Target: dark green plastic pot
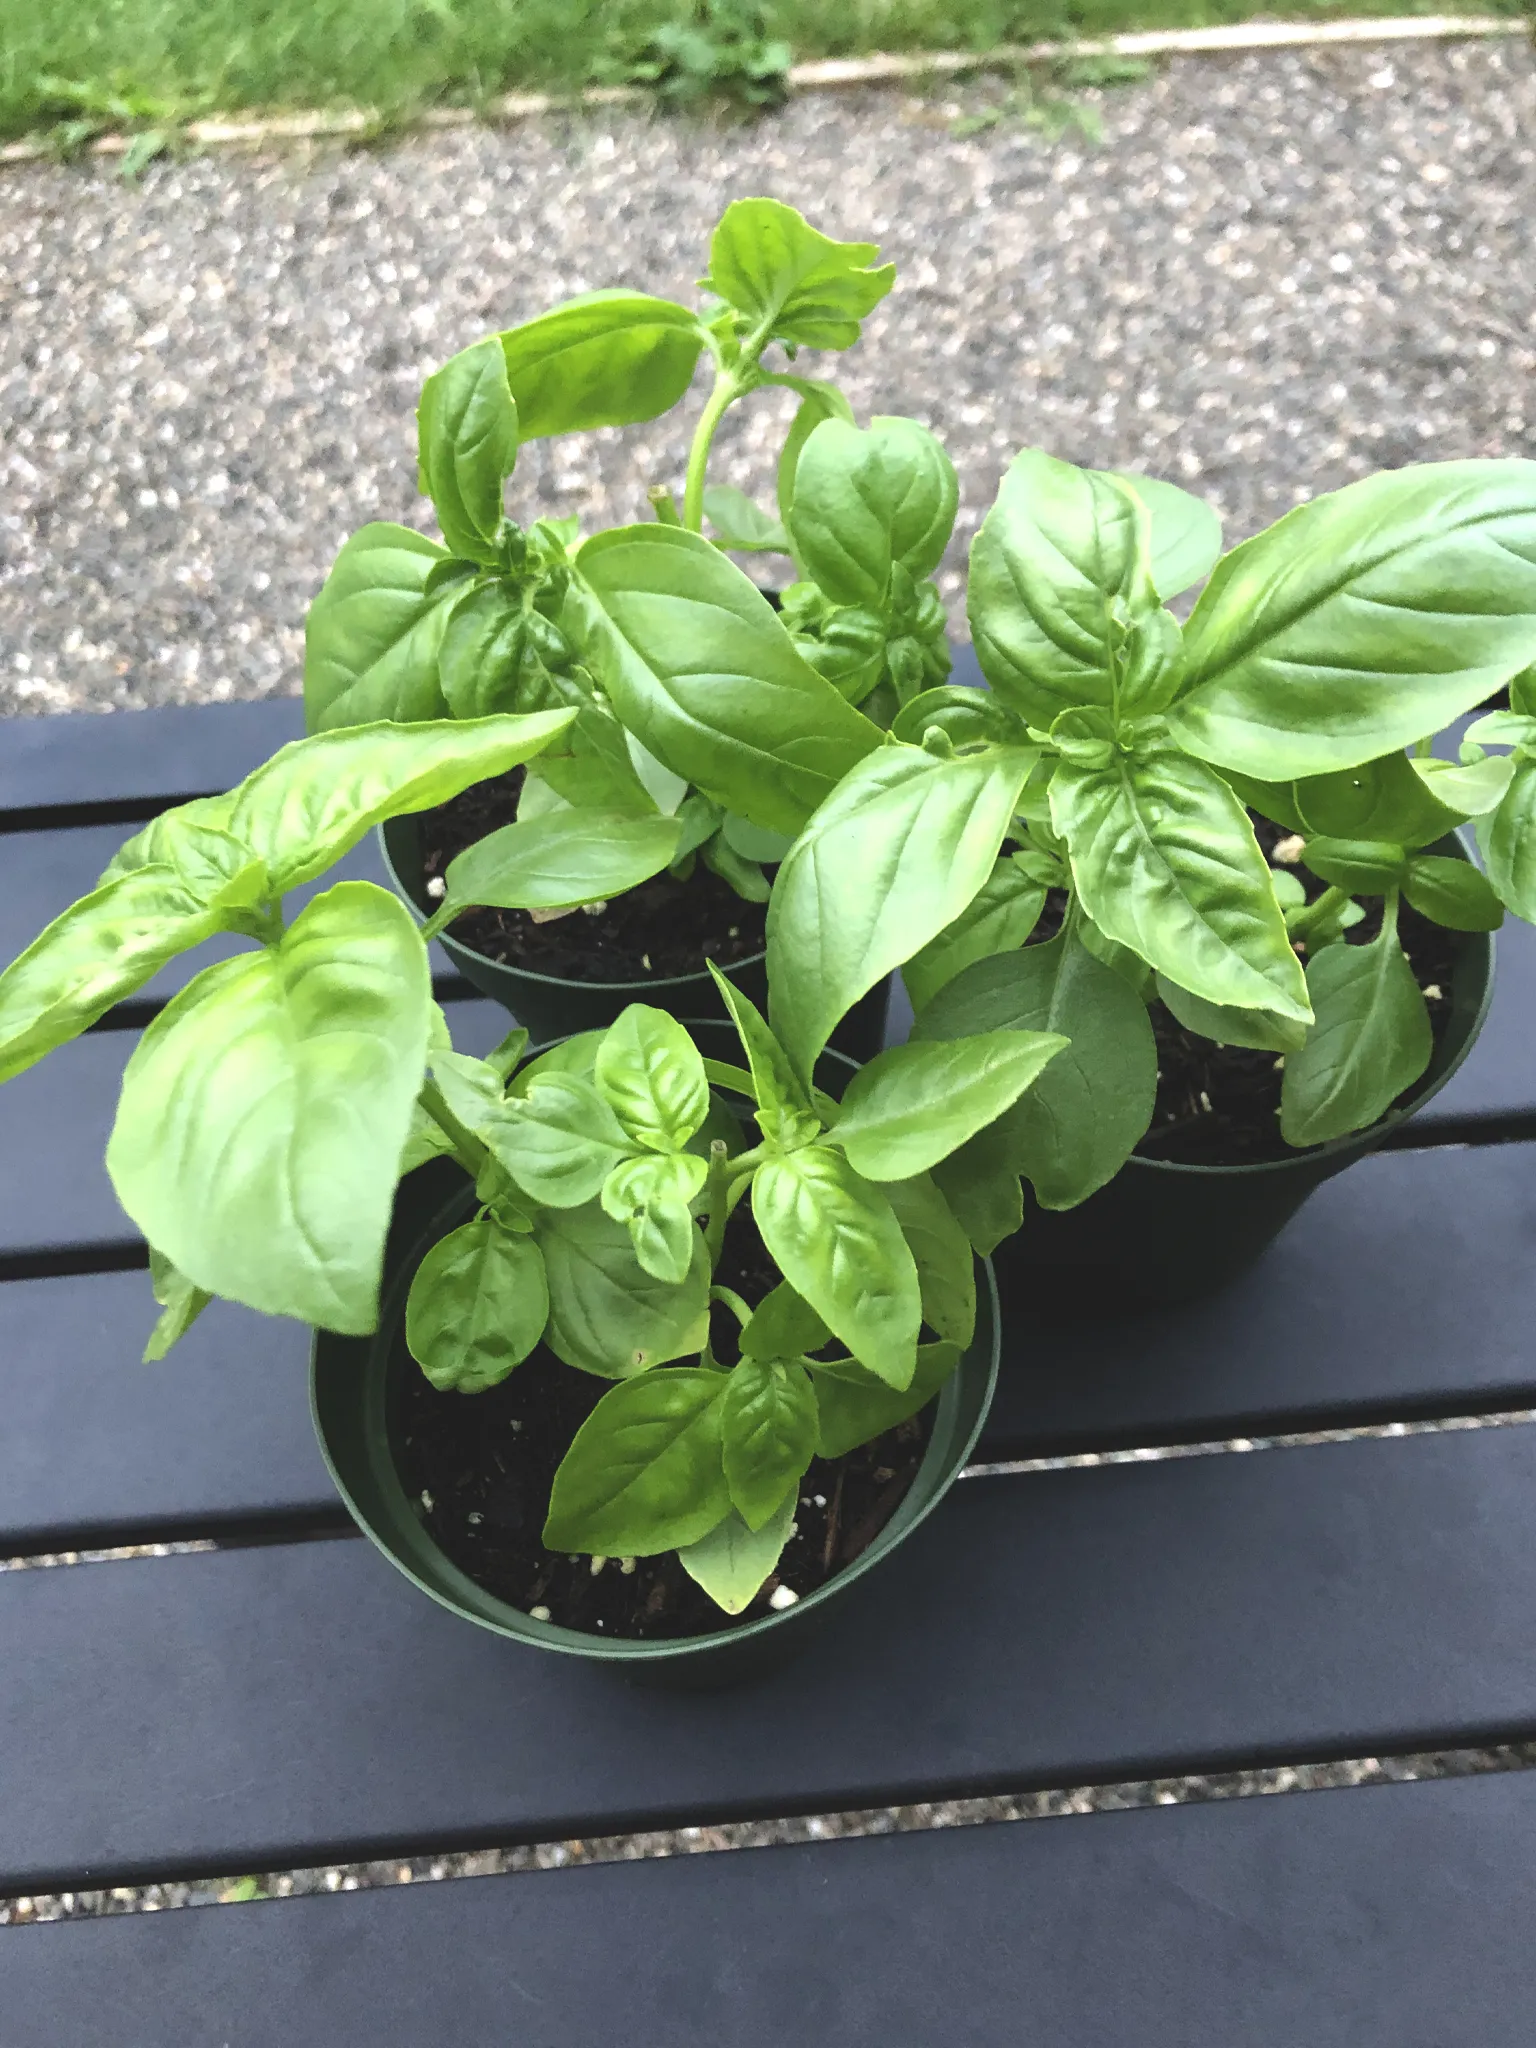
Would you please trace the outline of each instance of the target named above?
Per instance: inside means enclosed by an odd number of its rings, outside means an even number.
[[[379,1328],[372,1337],[350,1338],[317,1331],[310,1362],[312,1411],[322,1451],[339,1492],[360,1528],[411,1582],[459,1617],[523,1644],[612,1666],[631,1680],[698,1690],[740,1682],[776,1667],[803,1649],[870,1571],[898,1548],[943,1499],[971,1456],[990,1407],[998,1373],[1000,1322],[990,1263],[978,1259],[978,1313],[974,1339],[937,1400],[933,1431],[922,1463],[898,1510],[865,1552],[838,1577],[785,1610],[706,1635],[661,1641],[610,1639],[534,1619],[481,1588],[451,1561],[429,1535],[397,1474],[392,1443],[392,1421],[406,1374],[420,1371],[404,1343],[404,1311],[411,1278],[429,1247],[474,1213],[475,1192],[457,1170],[436,1161],[402,1183],[392,1230]],[[730,1026],[705,1022],[691,1027],[708,1051],[717,1035],[724,1053]],[[824,1055],[827,1069],[835,1063],[845,1081],[853,1063]]]
[[[584,982],[543,975],[494,960],[443,933],[438,941],[461,974],[474,986],[504,1006],[537,1044],[608,1025],[632,1002],[645,1002],[681,1018],[724,1019],[727,1011],[709,971],[630,982]],[[378,830],[384,864],[397,893],[424,919],[432,909],[425,892],[419,818],[410,816],[393,819]],[[891,984],[889,976],[855,1005],[833,1034],[833,1046],[859,1062],[872,1058],[883,1046]],[[762,1011],[767,1009],[766,955],[760,952],[721,969]]]
[[[1026,1213],[1022,1230],[994,1253],[1004,1315],[1017,1306],[1037,1317],[1065,1319],[1190,1302],[1224,1286],[1258,1258],[1304,1201],[1321,1185],[1376,1149],[1449,1081],[1467,1058],[1487,1015],[1493,992],[1494,947],[1489,933],[1465,935],[1452,978],[1450,1015],[1427,1071],[1408,1098],[1372,1127],[1277,1161],[1226,1167],[1185,1164],[1133,1156],[1114,1179],[1075,1210],[1048,1213],[1034,1205],[1026,1182]],[[1436,851],[1463,852],[1445,841]]]

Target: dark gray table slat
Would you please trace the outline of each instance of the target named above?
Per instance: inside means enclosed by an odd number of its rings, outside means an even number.
[[[1015,2040],[1185,2048],[1193,2040],[1263,2048],[1526,2048],[1536,1977],[1528,1934],[1536,1899],[1529,1846],[1536,1820],[1536,1778],[1502,1776],[1192,1806],[314,1897],[267,1905],[54,1923],[4,1936],[10,2048],[160,2048],[165,2041],[261,2048],[324,2040],[330,2048],[416,2048],[425,2040],[520,2041],[539,2047],[780,2048],[789,2041],[835,2041],[849,2048],[992,2048]]]
[[[803,1662],[753,1687],[701,1697],[631,1689],[608,1672],[505,1643],[448,1616],[358,1541],[287,1545],[0,1576],[1,1882],[26,1890],[104,1881],[124,1873],[258,1869],[422,1846],[604,1832],[676,1818],[815,1811],[1035,1783],[1109,1781],[1267,1758],[1371,1754],[1490,1740],[1536,1729],[1536,1428],[1521,1427],[972,1481],[880,1572]]]
[[[0,743],[0,829],[9,815],[54,811],[86,813],[94,806],[110,806],[110,815],[121,816],[125,805],[157,806],[232,786],[283,744],[303,735],[302,705],[297,696],[227,704],[160,708],[151,711],[6,720]]]

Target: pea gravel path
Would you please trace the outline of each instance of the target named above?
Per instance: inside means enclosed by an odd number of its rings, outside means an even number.
[[[154,168],[137,191],[98,171],[30,166],[0,174],[0,711],[39,712],[292,692],[299,684],[302,613],[343,535],[369,517],[424,519],[414,488],[411,411],[422,374],[455,349],[568,293],[621,281],[683,294],[702,270],[708,227],[729,197],[765,191],[800,203],[827,228],[878,240],[901,267],[898,288],[844,368],[859,407],[925,417],[947,441],[963,476],[962,541],[985,509],[1008,454],[1033,440],[1085,462],[1159,470],[1212,496],[1238,538],[1312,492],[1409,459],[1536,452],[1536,63],[1523,40],[1505,43],[1181,61],[1102,102],[1104,141],[1043,143],[1015,124],[957,140],[948,106],[886,94],[812,97],[744,132],[612,119],[422,137],[378,154],[212,158]],[[590,524],[641,515],[645,483],[680,472],[680,431],[661,423],[530,450],[513,488],[514,511],[578,511]],[[766,483],[779,402],[765,400],[735,429],[746,465]]]

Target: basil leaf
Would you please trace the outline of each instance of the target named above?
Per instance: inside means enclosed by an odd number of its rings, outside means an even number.
[[[793,1492],[816,1452],[817,1402],[806,1370],[797,1360],[745,1358],[727,1376],[721,1412],[724,1468],[733,1506],[753,1532],[764,1527]]]
[[[763,1359],[794,1357],[822,1347],[832,1334],[818,1314],[787,1282],[780,1282],[758,1305],[740,1334],[740,1348],[744,1357]]]
[[[987,1216],[1005,1220],[1012,1209],[1000,1184],[1008,1168],[1029,1178],[1042,1209],[1071,1209],[1115,1176],[1150,1125],[1156,1099],[1157,1051],[1144,1003],[1121,977],[1090,955],[1075,936],[1061,934],[1049,942],[976,963],[948,985],[918,1019],[915,1032],[924,1039],[951,1038],[1006,1028],[1060,1033],[1070,1040],[1033,1086],[995,1126],[939,1167],[933,1176],[978,1248],[990,1250],[971,1225]],[[984,1185],[982,1197],[968,1193],[973,1176]]]
[[[922,1009],[949,980],[976,960],[1022,946],[1034,930],[1046,901],[1047,887],[1021,870],[1011,858],[999,860],[990,877],[958,918],[902,967],[902,976],[915,1008]]]
[[[739,856],[721,834],[715,834],[700,849],[706,867],[721,877],[742,901],[766,904],[771,894],[771,886],[758,864]]]
[[[1366,945],[1332,944],[1313,954],[1307,966],[1307,984],[1317,1020],[1302,1049],[1286,1057],[1281,1096],[1281,1135],[1292,1147],[1320,1144],[1370,1126],[1423,1074],[1433,1053],[1433,1033],[1424,999],[1398,940],[1393,899],[1388,898],[1391,913],[1377,937]]]
[[[787,534],[800,456],[809,437],[824,420],[834,419],[853,424],[854,417],[851,405],[837,386],[829,382],[781,375],[766,381],[795,390],[802,397],[782,448],[777,471],[777,499],[781,524]]]
[[[654,818],[659,812],[671,819],[679,810],[678,800],[660,802],[637,766],[629,736],[610,712],[590,704],[581,706],[572,724],[540,753],[533,775],[577,810],[617,813],[629,818]],[[527,807],[529,784],[526,780],[517,822],[530,821],[537,814]]]
[[[789,536],[780,521],[762,510],[737,487],[729,485],[706,486],[703,498],[705,515],[715,530],[716,544],[730,551],[787,553],[791,551]]]
[[[597,1088],[633,1140],[658,1152],[674,1152],[686,1145],[709,1113],[710,1097],[702,1059],[686,1029],[666,1012],[640,1003],[629,1004],[606,1033],[598,1050],[593,1073]]]
[[[1209,575],[1221,554],[1222,526],[1220,517],[1209,504],[1165,480],[1132,473],[1100,472],[1133,493],[1148,511],[1150,531],[1150,575],[1158,597],[1166,603]]]
[[[1352,893],[1383,894],[1400,883],[1407,861],[1406,848],[1397,844],[1319,836],[1308,840],[1301,856],[1306,866],[1323,881]]]
[[[159,1362],[189,1329],[213,1297],[208,1291],[197,1286],[183,1274],[155,1246],[149,1246],[149,1260],[154,1298],[162,1311],[142,1353],[142,1363]]]
[[[556,1073],[573,1075],[591,1081],[595,1068],[596,1054],[604,1033],[602,1028],[594,1028],[558,1042],[539,1053],[515,1074],[508,1085],[509,1096],[525,1100],[533,1083],[542,1076]]]
[[[1048,729],[1063,709],[1090,704],[1110,709],[1115,701],[1115,664],[1119,633],[1111,607],[1154,609],[1148,565],[1148,516],[1139,498],[1113,479],[1029,449],[1014,460],[972,546],[968,602],[975,652],[986,680],[1003,700],[1035,725]]]
[[[550,1298],[550,1317],[544,1341],[562,1363],[602,1377],[624,1379],[674,1358],[700,1353],[708,1337],[709,1264],[701,1232],[695,1231],[695,1245],[685,1281],[676,1285],[653,1278],[639,1265],[627,1227],[611,1219],[595,1201],[577,1209],[549,1211],[539,1217],[534,1237],[544,1255]]]
[[[603,1183],[601,1202],[606,1215],[626,1225],[639,1264],[652,1277],[676,1285],[687,1278],[698,1234],[689,1206],[703,1188],[708,1170],[705,1160],[692,1153],[650,1154],[620,1162]]]
[[[404,1177],[432,1159],[454,1154],[454,1143],[438,1122],[418,1103],[413,1109],[409,1131],[398,1169],[399,1178]]]
[[[766,1248],[784,1276],[861,1363],[888,1385],[905,1388],[911,1381],[921,1317],[920,1293],[915,1265],[888,1199],[859,1175],[841,1154],[816,1144],[767,1161],[755,1173],[752,1188],[753,1213]]]
[[[1060,1035],[1008,1030],[947,1041],[915,1042],[887,1049],[853,1075],[829,1138],[868,1181],[901,1181],[927,1171],[1011,1107],[1068,1041]]]
[[[418,464],[423,487],[433,500],[446,543],[454,555],[491,563],[496,557],[495,543],[504,517],[503,488],[515,465],[519,440],[517,411],[508,382],[506,361],[500,339],[493,335],[455,356],[424,382],[418,409]]]
[[[724,1517],[731,1505],[722,1459],[721,1411],[727,1380],[718,1373],[694,1367],[653,1372],[610,1389],[578,1430],[554,1478],[543,1541],[550,1550],[626,1556],[651,1555],[699,1541]]]
[[[225,798],[228,831],[265,861],[274,895],[316,878],[383,820],[438,806],[473,783],[500,774],[535,755],[570,722],[573,712],[563,711],[406,726],[390,722],[326,733],[284,746]]]
[[[1349,769],[1300,780],[1291,785],[1295,806],[1295,828],[1308,837],[1317,834],[1346,839],[1393,841],[1409,848],[1431,843],[1453,830],[1466,816],[1436,798],[1405,753],[1395,752]]]
[[[1021,1228],[1023,1221],[1023,1190],[1013,1141],[1000,1125],[995,1125],[972,1140],[934,1170],[933,1177],[967,1239],[976,1252],[986,1257]]]
[[[1528,922],[1536,922],[1536,760],[1519,759],[1507,792],[1494,812],[1478,821],[1476,832],[1490,881],[1505,905]]]
[[[503,1381],[538,1345],[549,1312],[542,1254],[529,1237],[512,1235],[485,1217],[452,1231],[429,1249],[413,1276],[406,1307],[406,1345],[434,1388],[468,1394],[481,1393]]]
[[[396,1181],[425,1062],[431,1000],[427,952],[403,903],[373,883],[344,881],[313,900],[275,946],[206,969],[148,1026],[128,1065],[106,1162],[118,1199],[145,1235],[197,1286],[270,1314],[289,1315],[350,1335],[375,1328],[380,1270]]]
[[[918,1346],[916,1370],[908,1387],[899,1391],[852,1365],[826,1366],[810,1360],[818,1415],[816,1454],[825,1459],[839,1458],[920,1412],[940,1392],[960,1362],[961,1346],[945,1342]]]
[[[974,686],[948,684],[924,691],[903,706],[891,723],[890,731],[896,739],[919,745],[933,726],[944,732],[956,748],[981,741],[1023,746],[1028,735],[1025,722],[990,692]]]
[[[516,710],[526,624],[520,599],[504,582],[494,581],[469,591],[451,608],[438,654],[439,682],[446,709],[454,719],[464,720]]]
[[[574,1209],[595,1200],[609,1174],[632,1150],[628,1136],[592,1083],[573,1074],[543,1072],[532,1081],[521,1099],[509,1098],[495,1124],[483,1133],[495,1156],[534,1201],[559,1209]]]
[[[1211,1004],[1175,984],[1159,972],[1156,978],[1157,994],[1177,1021],[1186,1028],[1221,1045],[1290,1053],[1299,1049],[1306,1039],[1308,1027],[1293,1019],[1282,1019],[1266,1011]]]
[[[702,287],[746,315],[758,335],[813,349],[847,349],[859,339],[861,322],[890,290],[895,278],[895,265],[872,268],[877,244],[835,241],[814,230],[796,210],[770,198],[751,198],[732,201],[716,227],[711,241],[709,273]]]
[[[885,975],[921,950],[961,914],[991,874],[1020,790],[1035,758],[1029,749],[1005,748],[947,759],[892,742],[855,767],[816,814],[779,869],[766,923],[772,1025],[799,1073],[806,1078],[840,1018]]]
[[[866,432],[839,420],[825,421],[809,436],[798,463],[789,526],[798,559],[828,598],[838,605],[883,607],[890,601],[892,565],[899,562],[915,579],[929,575],[942,559],[958,508],[958,485],[952,463],[936,438],[914,420],[877,417]]]
[[[446,709],[439,685],[438,658],[456,586],[430,594],[425,587],[434,568],[450,559],[440,546],[410,529],[383,521],[365,525],[345,543],[306,617],[304,679],[305,723],[311,733],[390,719],[406,722],[443,717]]]
[[[1493,811],[1502,800],[1513,778],[1516,756],[1488,756],[1460,765],[1432,758],[1417,759],[1410,763],[1410,770],[1428,791],[1432,801],[1451,810],[1457,822]]]
[[[1295,793],[1298,785],[1294,783],[1267,783],[1222,766],[1217,771],[1246,807],[1285,828],[1287,832],[1304,833],[1308,829],[1296,806]]]
[[[1068,841],[1073,873],[1084,907],[1099,929],[1185,988],[1213,1003],[1269,1010],[1310,1022],[1302,974],[1269,880],[1269,871],[1241,803],[1215,771],[1167,746],[1134,755],[1116,752],[1101,769],[1063,760],[1051,784],[1051,814],[1057,832]]]
[[[580,296],[500,336],[508,384],[514,399],[523,441],[592,428],[640,423],[670,410],[687,391],[705,338],[697,320],[688,309],[669,301],[619,288]]]
[[[744,573],[700,535],[654,525],[620,528],[594,537],[579,551],[572,617],[587,660],[624,723],[659,760],[724,806],[771,830],[794,833],[852,765],[879,743],[880,732],[802,659],[775,613]]]
[[[821,1125],[813,1109],[809,1091],[791,1066],[782,1047],[753,1003],[710,961],[710,973],[734,1023],[748,1060],[757,1105],[756,1120],[765,1137],[787,1146],[815,1137]]]
[[[721,835],[731,850],[745,861],[778,865],[783,860],[793,842],[788,835],[768,831],[733,813],[726,812],[720,824]]]
[[[1536,718],[1518,709],[1485,714],[1470,725],[1463,736],[1464,741],[1480,746],[1501,745],[1530,747],[1536,744]],[[1512,680],[1510,687],[1512,702],[1517,688],[1525,679],[1518,677]],[[1526,672],[1526,677],[1536,677],[1536,670]]]
[[[968,1346],[974,1334],[976,1311],[975,1269],[970,1243],[951,1208],[930,1176],[923,1174],[883,1187],[915,1260],[919,1281],[923,1320],[942,1339]],[[820,1346],[807,1343],[798,1348],[809,1351]]]
[[[1417,465],[1380,473],[1303,505],[1222,559],[1185,628],[1185,690],[1171,717],[1177,739],[1199,756],[1276,781],[1347,768],[1403,746],[1475,707],[1527,661],[1536,628],[1536,463],[1511,459]]]
[[[760,1530],[753,1532],[733,1509],[702,1538],[677,1550],[678,1562],[724,1612],[735,1616],[745,1611],[775,1569],[792,1532],[798,1497],[792,1491]]]
[[[1448,929],[1476,932],[1495,931],[1503,924],[1504,908],[1488,879],[1467,860],[1416,853],[1408,862],[1402,890],[1408,902],[1423,915]]]
[[[673,858],[680,832],[676,820],[658,815],[635,817],[612,812],[572,810],[505,825],[465,849],[447,868],[445,906],[485,905],[521,909],[556,909],[609,899],[637,886],[666,867]]]

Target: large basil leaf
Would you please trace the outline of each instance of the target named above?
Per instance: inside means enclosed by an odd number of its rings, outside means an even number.
[[[618,896],[661,871],[673,859],[679,836],[678,821],[655,814],[637,817],[612,812],[578,810],[553,813],[504,826],[466,848],[446,869],[444,907],[478,905],[528,909],[559,909]]]
[[[429,1249],[413,1276],[406,1308],[406,1344],[431,1383],[440,1390],[477,1394],[503,1381],[538,1345],[549,1311],[543,1257],[531,1238],[507,1232],[485,1216],[454,1230]]]
[[[1397,751],[1346,770],[1299,780],[1290,785],[1295,811],[1294,830],[1337,838],[1392,841],[1411,848],[1431,843],[1451,832],[1467,816],[1435,798],[1404,752]],[[1240,778],[1236,785],[1239,795],[1244,794]]]
[[[916,1368],[909,1386],[898,1391],[854,1365],[811,1365],[818,1412],[816,1454],[825,1459],[838,1458],[920,1412],[940,1392],[960,1361],[961,1346],[943,1341],[918,1347]]]
[[[1536,462],[1511,459],[1420,465],[1380,473],[1303,505],[1223,558],[1196,606],[1185,631],[1185,685],[1172,722],[1181,742],[1202,757],[1274,781],[1348,768],[1411,742],[1473,708],[1529,660],[1536,638]]]
[[[750,198],[731,202],[713,233],[706,289],[747,315],[759,344],[770,338],[813,349],[845,349],[859,340],[860,324],[892,287],[896,266],[873,267],[877,244],[835,241],[814,230],[796,210],[770,198]]]
[[[1536,759],[1520,758],[1505,796],[1491,815],[1478,820],[1477,836],[1490,880],[1502,901],[1526,922],[1536,922]]]
[[[787,534],[800,455],[812,433],[826,420],[842,420],[853,425],[854,417],[851,405],[838,387],[829,382],[781,374],[766,381],[796,391],[801,399],[782,448],[777,471],[777,498],[781,524]]]
[[[265,865],[225,833],[189,826],[183,836],[198,843],[207,864],[192,882],[180,868],[163,861],[124,870],[64,911],[0,976],[0,1081],[9,1079],[88,1027],[117,1001],[140,987],[174,957],[219,932],[239,925],[241,913],[268,893]]]
[[[798,559],[828,598],[838,605],[884,607],[889,597],[893,563],[901,563],[916,579],[930,575],[940,562],[952,530],[958,503],[958,485],[952,463],[936,438],[915,420],[877,417],[866,432],[839,420],[827,420],[810,435],[799,458],[789,523]]]
[[[1116,1174],[1149,1126],[1156,1098],[1157,1053],[1143,1000],[1121,977],[1090,954],[1075,937],[1062,934],[1047,943],[978,962],[951,982],[917,1020],[916,1031],[925,1040],[1008,1029],[1062,1033],[1069,1041],[1032,1087],[993,1128],[945,1162],[933,1176],[980,1249],[983,1212],[1007,1223],[1012,1206],[996,1184],[1008,1171],[1029,1178],[1041,1208],[1073,1208]],[[987,1188],[990,1208],[971,1193],[975,1185]]]
[[[667,1012],[637,1002],[626,1007],[606,1033],[597,1053],[594,1074],[596,1086],[629,1134],[638,1143],[659,1152],[673,1152],[687,1144],[709,1113],[709,1089],[701,1056],[685,1028]]]
[[[710,972],[732,1019],[748,1059],[753,1089],[757,1103],[756,1120],[765,1136],[786,1147],[815,1136],[821,1124],[813,1109],[808,1086],[801,1081],[756,1006],[710,961]]]
[[[862,1364],[887,1384],[900,1388],[910,1384],[921,1319],[920,1291],[914,1261],[892,1207],[882,1192],[865,1181],[840,1154],[824,1146],[809,1146],[766,1162],[757,1170],[752,1187],[753,1213],[766,1248],[791,1286],[809,1303]]]
[[[947,759],[891,742],[857,766],[816,814],[780,867],[766,921],[772,1024],[798,1072],[806,1079],[838,1020],[885,975],[918,952],[961,914],[989,877],[1034,756],[1030,749],[1002,748]]]
[[[1111,602],[1131,611],[1156,609],[1148,568],[1148,520],[1140,500],[1116,480],[1029,449],[1014,460],[971,548],[968,604],[975,651],[985,677],[1000,697],[1038,727],[1048,728],[1063,709],[1079,705],[1112,706],[1118,633]]]
[[[312,733],[390,719],[409,721],[442,718],[446,709],[439,685],[438,655],[458,585],[427,592],[426,583],[435,568],[450,559],[438,544],[403,526],[378,521],[363,527],[344,544],[305,621],[304,699],[306,728]]]
[[[654,524],[620,528],[596,536],[580,550],[571,617],[589,663],[625,724],[661,762],[726,807],[766,828],[793,834],[854,763],[879,743],[880,732],[802,659],[771,606],[739,568],[701,536]]]
[[[768,1360],[746,1357],[728,1375],[721,1415],[724,1467],[733,1505],[754,1533],[768,1523],[795,1487],[816,1453],[817,1403],[806,1368],[795,1359]]]
[[[603,1183],[601,1198],[606,1215],[626,1225],[640,1266],[652,1277],[677,1285],[684,1281],[690,1268],[698,1235],[689,1206],[702,1190],[709,1170],[704,1159],[694,1153],[682,1152],[669,1155],[650,1153],[618,1163]]]
[[[1403,895],[1416,910],[1448,929],[1477,932],[1497,930],[1502,924],[1505,910],[1488,878],[1468,861],[1418,853],[1410,858],[1403,884]]]
[[[646,294],[619,289],[601,291],[575,298],[500,336],[508,383],[516,404],[520,435],[526,440],[575,431],[643,422],[668,411],[687,391],[705,338],[696,317],[685,307]]]
[[[703,1538],[678,1550],[678,1562],[724,1612],[733,1616],[745,1611],[774,1570],[792,1531],[798,1497],[793,1491],[759,1531],[751,1531],[738,1513],[732,1510]]]
[[[142,1356],[142,1363],[159,1362],[190,1328],[213,1297],[208,1291],[197,1286],[183,1274],[154,1246],[148,1248],[154,1299],[162,1311],[151,1333]]]
[[[1150,524],[1150,575],[1158,597],[1166,603],[1209,575],[1221,553],[1222,526],[1220,517],[1209,504],[1167,481],[1139,474],[1104,472],[1110,478],[1132,492],[1146,508]]]
[[[499,337],[491,336],[454,357],[424,383],[418,409],[418,461],[422,484],[433,500],[447,545],[456,556],[488,562],[495,560],[495,542],[504,516],[503,488],[515,465],[519,439],[517,410],[508,384],[506,360]]]
[[[924,1008],[947,982],[976,960],[1022,946],[1035,928],[1046,899],[1046,885],[1029,877],[1011,858],[999,859],[990,877],[960,916],[903,966],[902,975],[915,1009]]]
[[[1003,1030],[952,1041],[911,1042],[885,1050],[858,1071],[848,1085],[830,1137],[860,1174],[872,1181],[900,1181],[924,1173],[1011,1107],[1069,1041],[1057,1034]]]
[[[725,1516],[731,1505],[722,1459],[721,1412],[727,1381],[723,1375],[700,1368],[678,1368],[648,1374],[610,1389],[577,1432],[554,1478],[543,1539],[549,1550],[627,1556],[649,1555],[698,1542]]]
[[[973,1338],[976,1314],[975,1268],[970,1243],[944,1196],[929,1175],[920,1175],[882,1188],[896,1214],[918,1271],[923,1320],[940,1338],[964,1346]],[[808,1342],[797,1348],[811,1350],[820,1346]]]
[[[1050,785],[1054,828],[1068,843],[1073,873],[1084,907],[1101,932],[1129,948],[1176,983],[1213,1003],[1270,1010],[1310,1022],[1302,971],[1289,942],[1264,859],[1242,805],[1216,771],[1168,746],[1133,756],[1115,751],[1102,767],[1064,759]]]
[[[431,1002],[427,952],[403,903],[373,883],[344,881],[313,900],[276,946],[216,965],[197,977],[147,1028],[129,1063],[106,1157],[121,1204],[146,1236],[198,1287],[271,1314],[288,1315],[351,1335],[375,1327],[380,1268],[398,1170],[425,1062]]]
[[[383,820],[435,807],[477,781],[498,775],[536,755],[575,715],[570,709],[532,714],[406,726],[390,722],[329,732],[287,745],[220,802],[227,810],[227,829],[265,862],[274,894],[316,878]]]
[[[1366,945],[1330,944],[1314,954],[1307,967],[1307,983],[1317,1021],[1300,1051],[1287,1056],[1282,1083],[1280,1130],[1286,1143],[1300,1147],[1323,1143],[1371,1125],[1423,1074],[1433,1053],[1433,1034],[1425,1002],[1397,937],[1395,915],[1391,915],[1376,938]]]
[[[603,1377],[623,1379],[675,1358],[700,1353],[708,1335],[709,1265],[702,1234],[698,1231],[687,1278],[677,1286],[652,1277],[639,1265],[626,1225],[609,1217],[596,1201],[574,1210],[552,1210],[540,1216],[535,1235],[545,1260],[551,1307],[545,1342],[563,1363]]]
[[[571,1073],[543,1072],[530,1082],[522,1098],[508,1098],[494,1124],[482,1127],[487,1143],[521,1188],[537,1202],[558,1209],[574,1209],[595,1200],[609,1174],[632,1150],[628,1136],[591,1082]]]

